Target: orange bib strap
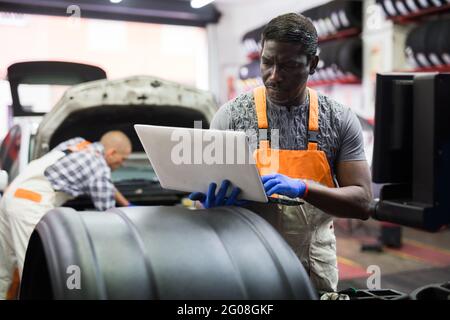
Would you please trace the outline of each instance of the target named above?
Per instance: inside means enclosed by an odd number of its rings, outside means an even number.
[[[266,106],[266,91],[264,86],[260,86],[260,87],[255,88],[253,92],[256,110],[258,124],[258,128],[261,129],[268,129],[268,124]]]
[[[15,191],[14,196],[14,197],[28,200],[39,203],[40,201],[41,203],[42,198],[41,194],[37,193],[33,191],[20,188],[19,188]]]
[[[309,113],[308,136],[308,150],[317,150],[318,146],[317,140],[317,136],[319,129],[318,121],[319,115],[319,110],[318,95],[316,91],[312,89],[308,88],[309,96]]]
[[[308,136],[308,150],[318,150],[317,136],[319,129],[318,119],[319,117],[319,110],[318,95],[316,91],[312,89],[308,88],[309,96],[309,113]],[[254,99],[258,124],[258,129],[268,129],[268,124],[266,104],[266,91],[264,86],[260,86],[253,90],[254,95]]]
[[[308,129],[311,131],[317,131],[319,130],[318,121],[318,112],[319,108],[318,99],[318,95],[316,91],[312,89],[308,88],[310,101],[309,104],[309,125]]]
[[[82,150],[88,147],[91,143],[90,141],[85,140],[79,143],[74,146],[70,146],[68,149],[73,152],[77,152]]]

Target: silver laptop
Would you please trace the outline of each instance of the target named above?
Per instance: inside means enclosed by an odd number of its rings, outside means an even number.
[[[228,179],[233,186],[238,186],[242,190],[238,198],[260,202],[268,202],[261,179],[249,147],[245,132],[233,131],[209,130],[186,128],[181,128],[145,125],[134,125],[135,129],[162,187],[168,189],[190,192],[202,192],[206,194],[211,182],[216,182],[218,190],[223,180]],[[227,191],[231,194],[231,188]]]

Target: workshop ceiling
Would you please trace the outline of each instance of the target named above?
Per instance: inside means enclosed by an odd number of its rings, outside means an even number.
[[[183,0],[124,0],[120,3],[116,4],[112,3],[108,0],[0,0],[0,11],[63,16],[72,16],[74,5],[80,9],[81,17],[145,22],[194,26],[204,26],[210,23],[217,23],[220,17],[220,13],[215,6],[211,4],[199,9],[195,9],[191,8],[189,1]]]

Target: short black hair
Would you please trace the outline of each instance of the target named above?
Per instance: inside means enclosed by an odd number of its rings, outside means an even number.
[[[318,43],[318,37],[316,29],[309,18],[297,13],[287,13],[274,18],[266,25],[262,32],[262,44],[264,47],[264,42],[268,40],[272,40],[280,42],[285,42],[303,45],[305,52],[308,56],[315,56],[317,51]]]

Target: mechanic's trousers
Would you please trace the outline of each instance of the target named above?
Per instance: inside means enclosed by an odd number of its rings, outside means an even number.
[[[25,169],[10,185],[3,196],[0,201],[0,300],[5,299],[9,288],[11,285],[15,268],[18,268],[21,279],[26,251],[30,237],[35,227],[42,217],[50,210],[66,202],[70,197],[64,193],[60,192],[55,192],[44,174],[45,169],[62,157],[65,153],[58,151],[53,151],[43,157],[31,162]]]

